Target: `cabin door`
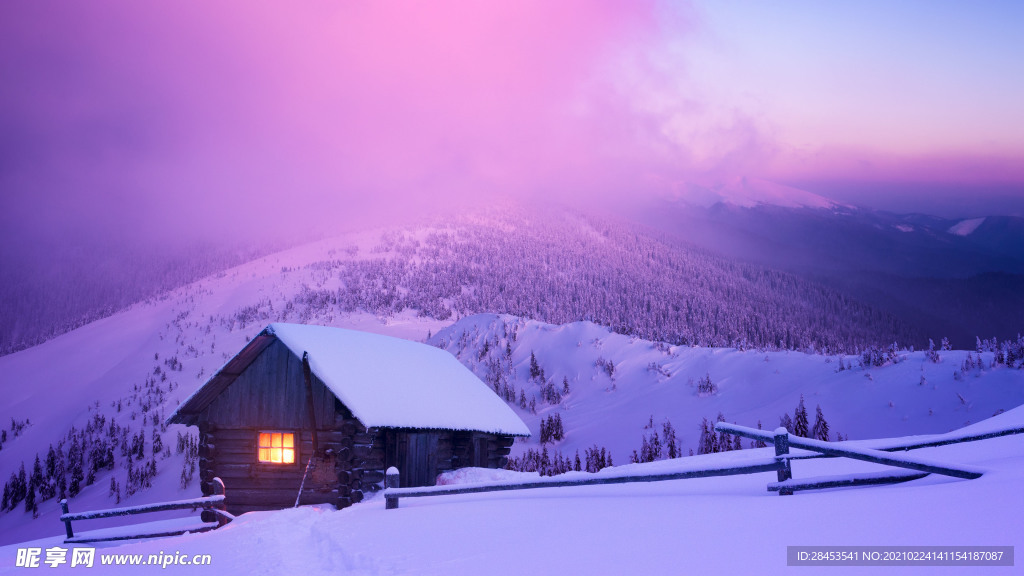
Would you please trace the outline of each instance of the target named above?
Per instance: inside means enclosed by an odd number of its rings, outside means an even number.
[[[398,460],[401,477],[401,483],[402,487],[427,486],[434,486],[438,472],[436,458],[439,433],[407,433],[405,442],[399,444]]]

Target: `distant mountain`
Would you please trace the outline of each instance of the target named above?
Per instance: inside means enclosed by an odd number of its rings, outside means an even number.
[[[325,276],[338,279],[325,288],[312,287],[295,297],[296,311],[314,306],[345,311],[364,310],[385,316],[407,308],[437,319],[483,312],[506,313],[554,323],[590,320],[619,332],[673,343],[718,346],[742,343],[771,348],[808,348],[853,351],[867,345],[893,341],[923,341],[923,336],[883,313],[812,280],[715,255],[648,228],[617,219],[591,217],[574,211],[514,211],[469,218],[419,230],[386,232],[370,254],[351,261],[340,259],[319,263]]]
[[[936,339],[947,335],[960,347],[970,347],[976,336],[1008,338],[1024,329],[1024,302],[1018,289],[1024,285],[1024,218],[998,216],[960,221],[918,214],[904,215],[835,204],[828,206],[782,206],[766,202],[744,206],[726,201],[704,206],[676,199],[663,199],[632,207],[631,217],[722,256],[783,270],[822,283],[895,316],[908,325]]]
[[[842,205],[822,196],[800,189],[760,179],[747,177],[739,177],[728,180],[706,183],[688,182],[680,184],[669,196],[673,201],[705,207],[720,203],[743,207],[752,207],[766,205],[794,208],[834,208]]]

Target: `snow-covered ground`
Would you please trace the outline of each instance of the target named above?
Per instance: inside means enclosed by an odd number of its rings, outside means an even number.
[[[919,450],[912,454],[921,458],[986,469],[985,476],[971,481],[932,476],[900,485],[828,490],[781,497],[765,490],[774,473],[650,483],[558,488],[405,499],[397,510],[386,510],[380,496],[342,511],[313,507],[247,514],[215,532],[124,544],[97,544],[97,565],[102,554],[137,554],[146,562],[150,554],[210,554],[211,569],[226,574],[440,574],[629,574],[638,573],[783,574],[821,571],[786,566],[786,546],[1016,546],[1024,544],[1024,527],[1019,518],[1024,499],[1019,488],[1024,480],[1024,436],[1007,437]],[[696,464],[737,463],[771,453],[768,448],[625,466],[607,472],[664,472]],[[870,472],[881,468],[877,465],[840,459],[794,461],[794,477]],[[1020,567],[953,568],[835,567],[836,573],[881,574],[902,573],[1015,574]],[[61,546],[61,537],[0,548],[0,573],[23,573],[13,565],[18,546]],[[1024,408],[1017,408],[982,424],[988,428],[1024,426]],[[162,570],[156,566],[106,567],[104,573],[142,573]],[[509,475],[484,472],[483,477],[464,473],[460,480],[500,479]],[[166,569],[201,570],[196,567],[171,566]]]

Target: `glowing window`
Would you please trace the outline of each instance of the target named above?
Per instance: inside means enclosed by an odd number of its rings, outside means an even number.
[[[295,462],[294,433],[268,432],[261,432],[259,435],[258,458],[259,462],[283,464],[291,464]]]

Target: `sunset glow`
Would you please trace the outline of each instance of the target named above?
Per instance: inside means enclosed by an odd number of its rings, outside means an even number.
[[[160,213],[162,222],[145,226],[146,235],[202,229],[227,220],[257,223],[336,222],[442,209],[506,197],[574,201],[662,194],[694,179],[764,178],[819,193],[845,189],[846,201],[869,197],[881,187],[914,198],[920,185],[954,185],[980,199],[990,195],[1020,197],[1024,178],[1023,81],[1014,60],[1024,49],[1014,26],[1024,15],[1019,2],[789,3],[771,6],[754,2],[443,2],[305,2],[287,7],[239,2],[136,3],[114,0],[84,4],[25,2],[4,5],[0,26],[2,205],[7,223],[55,226],[129,226],[142,214]]]

